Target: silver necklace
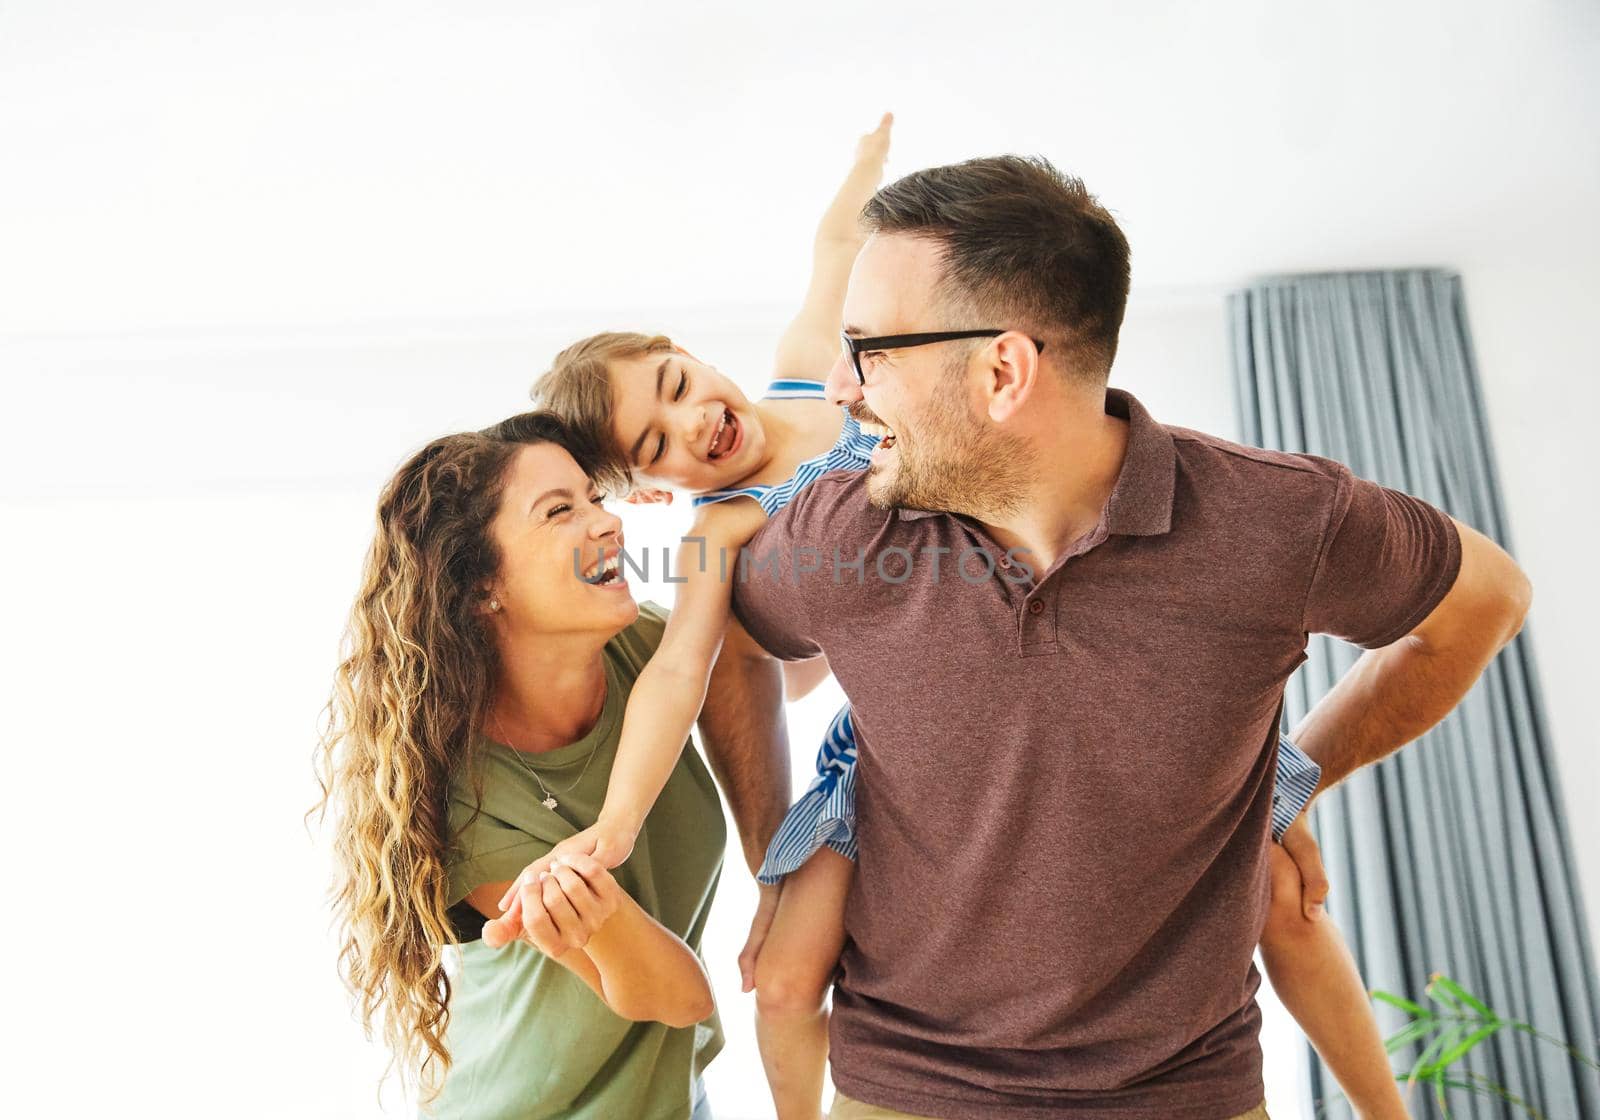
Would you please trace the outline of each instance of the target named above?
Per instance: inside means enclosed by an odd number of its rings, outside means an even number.
[[[535,779],[545,796],[542,805],[549,810],[557,809],[558,803],[551,791],[543,782],[537,771],[523,757],[523,752],[519,751],[504,735],[496,719],[492,719],[496,736],[503,743],[512,750],[518,761]],[[557,791],[565,795],[577,786],[583,779],[598,749],[594,749],[590,754],[578,776],[569,786]]]

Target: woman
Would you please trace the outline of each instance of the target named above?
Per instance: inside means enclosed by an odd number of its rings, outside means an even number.
[[[723,1041],[698,947],[718,881],[725,836],[717,790],[697,752],[685,750],[626,867],[610,871],[591,860],[571,859],[517,897],[537,932],[496,952],[478,937],[484,921],[502,913],[495,903],[523,867],[594,821],[603,800],[630,687],[663,635],[665,611],[634,602],[622,573],[610,567],[623,543],[619,519],[604,509],[587,469],[592,459],[549,413],[527,413],[485,431],[437,438],[403,465],[380,496],[377,530],[350,622],[319,759],[324,802],[336,808],[336,905],[343,928],[341,966],[369,1032],[376,1018],[403,1074],[421,1086],[425,1110],[438,1117],[709,1119],[700,1075]]]

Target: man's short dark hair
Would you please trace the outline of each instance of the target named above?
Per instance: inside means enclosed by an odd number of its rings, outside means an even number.
[[[864,207],[861,218],[869,232],[926,236],[942,246],[944,269],[938,292],[952,314],[986,317],[984,322],[916,324],[917,329],[999,328],[1023,330],[1049,343],[1073,376],[1106,381],[1114,359],[1130,283],[1130,250],[1122,231],[1079,179],[1063,174],[1042,157],[996,156],[920,170],[881,188]]]

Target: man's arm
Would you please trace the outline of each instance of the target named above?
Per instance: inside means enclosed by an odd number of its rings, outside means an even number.
[[[698,724],[710,766],[730,805],[750,873],[758,871],[768,846],[790,802],[790,761],[784,708],[784,678],[781,665],[751,638],[737,620],[730,620],[719,656],[711,674]]]
[[[782,666],[785,682],[785,701],[792,702],[804,698],[831,675],[831,669],[825,657],[820,656],[806,661],[783,662]]]
[[[1419,625],[1391,644],[1367,651],[1294,730],[1291,737],[1323,770],[1313,799],[1361,767],[1377,762],[1430,729],[1457,705],[1496,654],[1520,632],[1531,601],[1531,583],[1512,558],[1487,537],[1456,521],[1461,547],[1460,570],[1451,588]]]

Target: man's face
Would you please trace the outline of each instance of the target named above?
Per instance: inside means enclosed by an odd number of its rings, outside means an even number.
[[[1032,459],[1020,442],[998,430],[988,418],[984,400],[984,359],[991,349],[987,339],[948,341],[921,347],[863,352],[860,357],[865,386],[859,385],[848,355],[843,353],[828,377],[829,398],[846,405],[857,420],[889,429],[873,453],[867,481],[868,499],[881,508],[915,508],[991,516],[1016,507]],[[936,290],[943,269],[940,247],[930,239],[893,234],[871,236],[854,262],[845,302],[845,332],[860,337],[991,327],[990,323],[954,322]]]

